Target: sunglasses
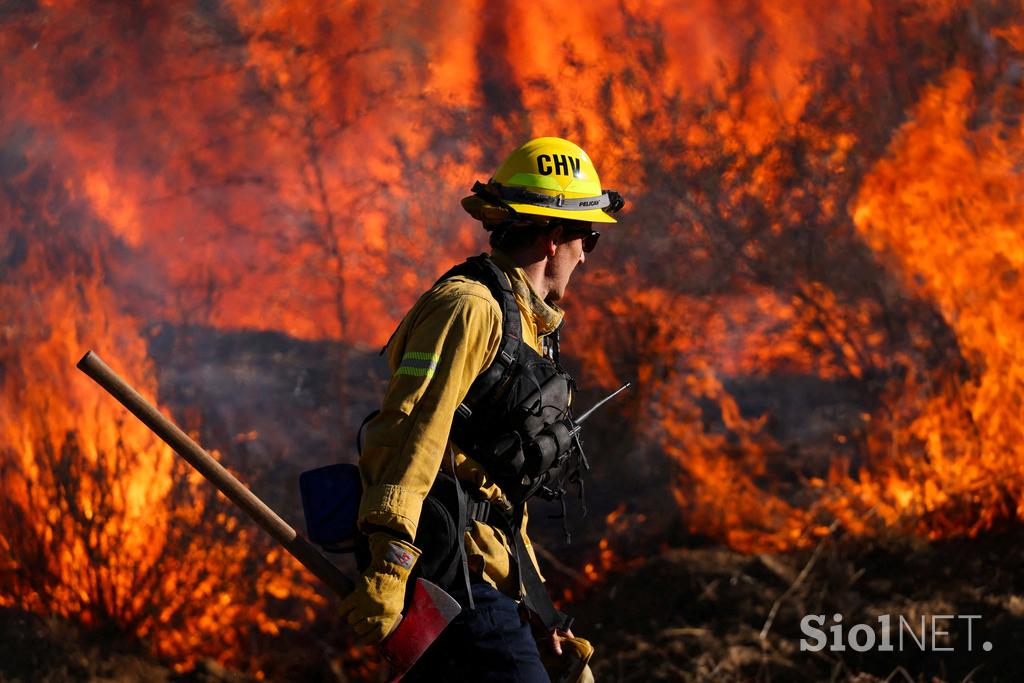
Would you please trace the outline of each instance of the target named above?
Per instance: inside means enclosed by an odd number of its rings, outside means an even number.
[[[583,251],[590,254],[596,247],[599,238],[601,234],[600,232],[589,228],[583,229],[574,228],[562,221],[563,234],[567,240],[572,240],[578,238],[582,238],[583,242]]]

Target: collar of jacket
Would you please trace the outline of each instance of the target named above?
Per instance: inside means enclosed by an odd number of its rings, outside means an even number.
[[[537,337],[542,337],[556,330],[562,322],[564,311],[557,306],[546,302],[536,293],[521,267],[517,266],[508,255],[497,249],[493,249],[491,255],[492,259],[508,276],[518,304],[523,311],[531,313],[532,320],[537,329]]]

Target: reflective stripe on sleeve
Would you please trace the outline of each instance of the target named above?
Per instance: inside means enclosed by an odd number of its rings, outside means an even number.
[[[440,359],[439,355],[433,353],[421,352],[406,352],[396,372],[397,375],[406,375],[424,377],[431,377],[434,373]]]

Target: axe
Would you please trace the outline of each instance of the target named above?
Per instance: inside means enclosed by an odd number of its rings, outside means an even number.
[[[354,583],[304,538],[195,442],[104,363],[93,351],[88,351],[76,366],[108,392],[265,530],[298,561],[339,595],[346,596],[354,590]],[[438,586],[419,577],[415,584],[411,603],[395,629],[383,643],[383,653],[393,667],[392,683],[400,679],[444,629],[461,611],[460,605]]]

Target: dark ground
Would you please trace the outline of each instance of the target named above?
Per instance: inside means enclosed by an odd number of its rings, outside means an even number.
[[[796,579],[815,554],[813,550],[780,555],[742,555],[720,547],[669,550],[624,575],[611,577],[602,591],[575,608],[601,654],[595,665],[598,681],[1016,681],[1024,678],[1024,663],[1018,655],[1024,645],[1024,531],[1015,530],[978,539],[965,539],[927,544],[890,541],[826,540],[802,582]],[[823,631],[833,625],[831,614],[842,613],[845,630],[861,622],[879,631],[878,616],[892,614],[894,629],[901,614],[919,629],[921,615],[981,615],[972,622],[972,651],[968,652],[966,620],[939,620],[939,630],[949,630],[949,637],[938,636],[936,646],[955,648],[952,652],[931,652],[930,625],[926,653],[906,634],[901,653],[894,633],[895,652],[800,652],[800,619],[807,614],[826,614]],[[760,635],[777,600],[780,604],[764,639]],[[993,643],[990,653],[981,649],[984,640]]]
[[[883,681],[1018,681],[1024,669],[1019,653],[1024,646],[1024,531],[1018,529],[977,539],[924,544],[835,539],[824,542],[816,556],[813,550],[777,555],[745,555],[720,547],[670,549],[613,576],[568,608],[577,618],[577,631],[595,643],[594,670],[598,681],[856,681],[860,683]],[[137,652],[58,620],[49,620],[4,609],[0,613],[0,681],[123,681],[194,681],[206,683],[248,680],[209,662],[186,674],[176,674]],[[923,652],[907,636],[903,652],[799,652],[799,619],[807,613],[831,614],[840,611],[846,624],[875,624],[880,614],[902,615],[914,622],[923,614],[976,614],[982,617],[973,622],[972,653],[966,650],[966,629],[946,620],[951,637],[938,639],[937,645],[956,648],[953,652]],[[306,652],[292,651],[281,675],[268,680],[350,681],[343,669],[331,669],[322,652],[314,651],[306,638]],[[783,598],[764,641],[760,636],[772,607]],[[322,644],[344,636],[340,629],[317,638]],[[796,579],[813,555],[815,560],[801,582]],[[988,639],[993,645],[991,652],[981,651],[980,644]]]

